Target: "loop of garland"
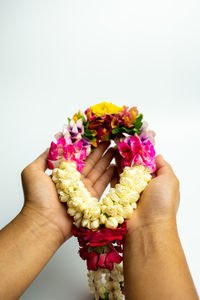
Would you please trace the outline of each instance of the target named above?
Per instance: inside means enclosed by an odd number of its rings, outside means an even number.
[[[48,167],[52,170],[52,179],[56,186],[60,201],[65,204],[69,215],[73,217],[73,225],[72,234],[78,238],[80,248],[79,253],[80,257],[87,261],[88,275],[89,286],[96,299],[123,299],[123,268],[122,264],[124,240],[127,232],[126,223],[126,219],[131,217],[133,211],[137,206],[136,202],[139,200],[141,192],[145,189],[151,179],[151,175],[156,169],[155,158],[154,139],[155,133],[148,129],[148,124],[142,121],[143,115],[138,113],[137,107],[128,108],[127,106],[119,107],[110,103],[104,102],[93,106],[85,111],[85,115],[80,111],[74,115],[72,119],[68,119],[68,125],[64,125],[62,132],[58,132],[55,136],[57,141],[52,143],[48,155]],[[81,180],[81,173],[84,166],[84,162],[86,158],[100,142],[112,139],[117,145],[121,158],[121,163],[122,171],[119,182],[115,187],[110,189],[107,195],[99,202],[97,198],[93,197],[88,191]]]

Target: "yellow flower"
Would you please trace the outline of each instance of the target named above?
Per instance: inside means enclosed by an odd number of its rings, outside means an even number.
[[[95,114],[97,117],[102,116],[106,114],[116,114],[123,110],[124,109],[111,103],[105,102],[101,102],[103,103],[100,103],[90,107],[93,114]]]

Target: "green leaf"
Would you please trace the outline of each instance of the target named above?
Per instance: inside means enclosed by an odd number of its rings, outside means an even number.
[[[140,134],[141,130],[140,130],[136,128],[134,128],[134,132],[137,132],[135,133]]]
[[[83,125],[85,121],[86,123],[84,115],[81,115],[80,112],[77,113],[78,119],[82,119],[83,121]]]
[[[84,131],[84,136],[87,137],[93,137],[94,139],[95,135],[96,134],[91,131],[92,130],[87,129]]]
[[[125,132],[129,134],[133,133],[134,131],[134,129],[133,131],[134,127],[129,128],[125,127],[122,127],[124,133]]]
[[[110,293],[106,292],[104,294],[105,299],[104,297],[105,300],[109,300],[109,294]]]
[[[89,124],[89,120],[88,122],[83,122],[84,128],[85,130],[88,129]]]
[[[83,135],[84,138],[90,141],[96,141],[96,138],[94,136],[90,135]]]
[[[121,130],[119,126],[115,127],[112,131],[113,134],[116,134],[122,131],[119,130]]]
[[[137,127],[135,128],[140,129],[142,125],[143,114],[139,114],[136,118],[135,122],[133,123],[134,127]]]
[[[120,133],[126,133],[130,135],[134,135],[134,133],[136,133],[140,134],[141,130],[140,129],[143,123],[142,121],[143,117],[142,113],[141,115],[140,113],[136,118],[134,123],[133,123],[132,127],[127,127],[120,125],[119,125],[113,129],[111,133],[110,138],[114,138],[115,136],[116,135]]]
[[[83,137],[88,140],[92,141],[96,141],[95,134],[92,130],[88,129],[89,123],[89,121],[87,122],[82,123],[84,124],[84,133]]]
[[[91,136],[87,136],[83,135],[84,138],[90,141],[96,141],[96,138],[95,138]]]

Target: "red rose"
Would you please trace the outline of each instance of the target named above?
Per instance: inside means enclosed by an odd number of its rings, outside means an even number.
[[[98,266],[102,268],[106,268],[106,264],[104,263],[106,263],[106,259],[107,253],[103,253],[99,255]]]
[[[95,270],[95,271],[99,268],[97,267],[106,268],[112,271],[113,267],[114,262],[115,263],[119,263],[122,261],[122,257],[120,256],[116,250],[112,250],[109,252],[102,253],[100,254],[95,253],[97,252],[92,252],[88,253],[87,262],[87,266],[88,270]]]
[[[83,247],[85,248],[80,248],[79,251],[80,257],[84,260],[88,258],[88,253],[89,255],[87,248],[88,247]]]
[[[95,252],[91,252],[88,254],[87,265],[88,270],[92,270],[96,271],[98,267],[97,262],[98,264],[98,254]]]
[[[73,225],[72,232],[74,236],[78,237],[78,239],[80,246],[82,246],[89,243],[90,246],[104,246],[108,243],[116,241],[119,245],[127,232],[126,224],[124,220],[124,222],[118,226],[119,227],[114,229],[104,228],[98,229],[97,231],[93,231],[89,229],[83,227],[77,228]]]
[[[83,260],[87,260],[87,266],[88,270],[97,270],[98,267],[104,268],[108,268],[109,270],[113,270],[113,263],[119,263],[123,260],[119,253],[123,253],[123,249],[124,237],[127,232],[126,223],[125,221],[114,229],[105,228],[101,228],[96,231],[91,230],[83,227],[77,228],[73,225],[72,231],[73,235],[78,238],[80,248],[79,252],[80,256]],[[99,249],[95,249],[97,246]],[[101,252],[99,255],[99,250]]]

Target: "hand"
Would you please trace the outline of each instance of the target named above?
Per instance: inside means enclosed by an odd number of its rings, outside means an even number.
[[[109,148],[103,156],[103,154],[110,144],[109,142],[103,142],[99,144],[98,148],[96,148],[85,161],[85,165],[82,172],[82,180],[90,193],[95,197],[99,199],[103,193],[108,184],[111,183],[112,186],[117,172],[117,168],[116,165],[110,164],[110,163],[114,157],[115,153],[114,149],[113,148]]]
[[[138,206],[131,217],[127,222],[128,232],[126,236],[123,252],[123,263],[125,294],[126,299],[160,299],[164,300],[169,299],[191,299],[195,300],[199,299],[188,267],[178,234],[176,219],[176,213],[178,208],[180,196],[179,189],[179,182],[170,165],[163,159],[161,155],[157,155],[156,160],[157,170],[149,184],[143,192],[139,201]]]
[[[67,213],[66,206],[62,203],[59,200],[55,185],[50,176],[46,174],[48,149],[22,171],[22,183],[24,192],[25,200],[24,206],[21,213],[28,215],[28,217],[36,216],[36,222],[37,220],[37,216],[46,220],[56,226],[62,237],[62,243],[71,236],[71,232],[73,221],[71,217]],[[112,179],[116,171],[116,167],[110,164],[111,161],[114,155],[114,150],[111,148],[103,155],[109,144],[108,142],[103,142],[93,152],[90,156],[86,159],[82,174],[82,179],[85,185],[92,195],[99,199],[106,187]]]
[[[58,196],[55,185],[50,176],[45,173],[47,166],[47,158],[49,149],[44,152],[35,160],[26,167],[24,169],[21,174],[24,193],[24,206],[22,210],[22,214],[26,215],[28,219],[33,217],[35,222],[41,223],[41,219],[45,222],[49,222],[49,228],[56,227],[56,231],[53,232],[53,234],[58,233],[58,238],[61,244],[70,236],[72,225],[72,219],[67,213],[66,207],[60,202]]]
[[[134,230],[139,227],[164,221],[168,222],[168,221],[172,220],[174,221],[176,217],[176,213],[178,209],[180,197],[179,186],[179,182],[170,164],[165,161],[161,155],[156,156],[156,164],[157,170],[155,174],[153,174],[152,179],[141,195],[137,208],[130,219],[127,219],[127,227],[129,231]],[[117,155],[117,164],[120,165],[120,160]]]

